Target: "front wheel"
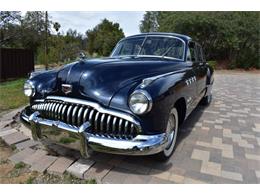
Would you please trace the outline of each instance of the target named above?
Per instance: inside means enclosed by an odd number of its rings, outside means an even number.
[[[176,108],[173,108],[170,113],[167,125],[166,133],[167,139],[168,140],[166,146],[164,150],[158,154],[157,155],[158,159],[164,161],[168,159],[173,153],[174,152],[177,138],[178,128],[178,113]]]

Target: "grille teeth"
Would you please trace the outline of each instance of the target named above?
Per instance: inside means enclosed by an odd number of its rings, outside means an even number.
[[[84,122],[89,121],[92,127],[92,133],[96,135],[109,137],[111,138],[130,139],[138,134],[138,128],[131,122],[122,118],[105,113],[102,113],[93,108],[89,106],[77,104],[73,104],[60,101],[53,101],[48,101],[43,103],[37,104],[32,105],[32,110],[40,112],[42,118],[53,120],[58,120],[73,126],[77,126],[77,127],[81,126]]]

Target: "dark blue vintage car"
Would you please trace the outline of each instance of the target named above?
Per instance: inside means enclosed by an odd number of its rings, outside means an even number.
[[[205,104],[209,104],[212,98],[211,91],[213,83],[213,69],[206,63],[202,47],[188,36],[172,33],[146,33],[124,38],[117,44],[110,57],[98,59],[81,59],[73,63],[65,65],[59,69],[45,72],[40,74],[32,74],[29,80],[24,84],[24,94],[30,97],[30,106],[26,107],[21,114],[22,121],[31,128],[34,139],[47,139],[63,145],[80,149],[82,156],[88,156],[90,151],[94,151],[128,155],[156,155],[163,159],[169,158],[174,151],[179,127],[200,101]]]

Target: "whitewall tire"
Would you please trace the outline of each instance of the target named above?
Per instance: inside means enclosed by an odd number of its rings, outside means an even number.
[[[168,137],[166,146],[164,150],[158,154],[159,159],[162,160],[167,160],[173,153],[175,149],[177,137],[178,131],[178,113],[176,108],[173,108],[170,113],[167,125],[166,133],[167,139]]]

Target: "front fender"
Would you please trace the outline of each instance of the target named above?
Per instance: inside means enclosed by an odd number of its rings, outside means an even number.
[[[125,112],[127,112],[135,116],[139,120],[143,130],[145,134],[153,134],[162,133],[166,130],[169,113],[175,102],[179,97],[183,95],[183,88],[185,84],[183,80],[185,73],[185,71],[165,76],[157,79],[144,88],[141,88],[141,83],[133,83],[125,87],[118,92],[112,99],[110,103],[110,107],[115,109],[119,109]],[[128,98],[132,92],[138,89],[146,90],[151,96],[153,101],[153,106],[150,112],[146,114],[142,115],[136,115],[130,111],[128,104]]]
[[[46,71],[42,73],[38,74],[34,75],[36,76],[31,76],[29,80],[35,87],[36,91],[35,96],[31,98],[33,99],[37,99],[46,97],[46,96],[51,94],[55,91],[56,87],[57,79],[57,70],[52,70],[50,71]]]

